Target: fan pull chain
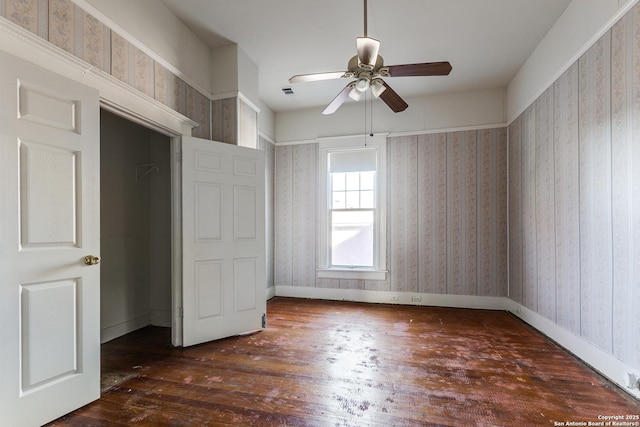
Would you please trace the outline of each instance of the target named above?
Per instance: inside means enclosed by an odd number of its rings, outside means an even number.
[[[374,136],[373,131],[373,93],[371,93],[370,102],[370,137],[374,138],[372,137]]]
[[[367,128],[367,101],[368,91],[366,91],[364,95],[365,95],[364,104],[364,146],[367,147],[367,134],[366,136]]]

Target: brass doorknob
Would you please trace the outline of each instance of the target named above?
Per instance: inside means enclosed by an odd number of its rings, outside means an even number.
[[[86,255],[83,260],[86,265],[95,265],[99,264],[100,260],[100,258],[96,256],[90,255]]]

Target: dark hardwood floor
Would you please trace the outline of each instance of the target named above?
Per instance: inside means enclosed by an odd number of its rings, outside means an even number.
[[[410,426],[434,425],[457,426],[519,426],[552,425],[556,422],[599,422],[599,415],[640,415],[640,403],[620,390],[572,356],[509,313],[504,312],[352,303],[276,298],[268,302],[268,328],[258,334],[232,338],[184,349],[170,347],[169,329],[148,327],[103,345],[103,370],[110,381],[128,378],[104,392],[101,399],[54,422],[50,426]]]

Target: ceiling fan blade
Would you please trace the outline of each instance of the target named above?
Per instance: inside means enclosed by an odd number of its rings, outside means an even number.
[[[452,68],[451,64],[446,61],[441,62],[435,62],[415,64],[406,64],[402,65],[388,66],[390,76],[393,77],[422,76],[430,76],[447,75],[451,72]]]
[[[376,63],[378,56],[380,45],[380,41],[372,38],[366,37],[357,37],[357,50],[359,63],[369,68],[369,66],[372,70]]]
[[[349,98],[349,94],[353,88],[354,82],[350,82],[331,102],[325,109],[322,113],[324,115],[328,115],[333,113]]]
[[[317,81],[335,79],[344,77],[346,72],[342,71],[338,71],[336,72],[329,72],[309,74],[297,75],[294,76],[289,79],[289,83],[295,83]]]
[[[408,107],[408,104],[390,87],[387,83],[383,81],[383,84],[386,89],[380,94],[379,98],[381,99],[396,113],[403,111]]]

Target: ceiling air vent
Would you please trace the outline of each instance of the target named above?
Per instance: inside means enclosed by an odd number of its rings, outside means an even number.
[[[287,95],[293,95],[294,93],[293,89],[290,87],[286,87],[281,89],[284,94]]]

